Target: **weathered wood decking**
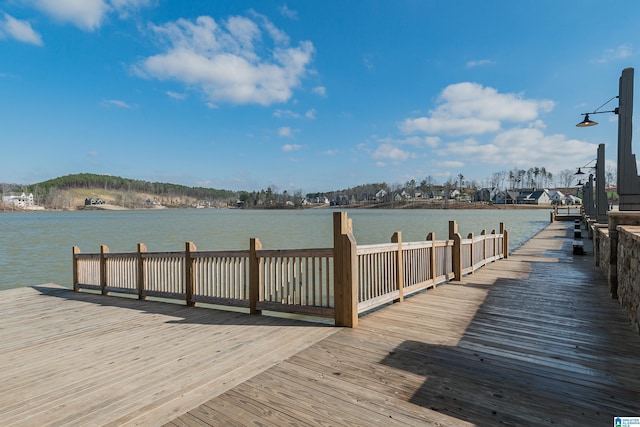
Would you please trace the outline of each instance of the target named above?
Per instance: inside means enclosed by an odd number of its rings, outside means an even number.
[[[485,267],[457,283],[444,285],[362,317],[358,329],[340,329],[275,318],[78,293],[50,286],[0,292],[0,425],[9,425],[245,425],[501,425],[612,425],[613,416],[640,416],[640,336],[633,331],[615,299],[611,301],[604,276],[594,266],[589,245],[587,256],[572,256],[572,224],[555,222],[507,259]]]
[[[160,425],[201,404],[339,330],[332,327],[272,317],[258,316],[162,303],[74,292],[60,287],[46,285],[0,292],[0,426],[33,426],[56,425],[83,426]]]
[[[615,300],[610,300],[605,278],[594,266],[591,256],[573,257],[571,248],[573,224],[553,223],[509,258],[482,269],[457,284],[444,285],[362,318],[358,329],[340,331],[174,420],[170,426],[221,425],[369,425],[519,425],[612,426],[614,416],[640,416],[640,338],[631,328]]]

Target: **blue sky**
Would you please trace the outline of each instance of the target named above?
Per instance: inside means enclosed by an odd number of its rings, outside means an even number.
[[[640,3],[636,0],[601,1],[540,0],[534,3],[517,1],[341,0],[307,1],[107,0],[0,0],[0,182],[28,184],[80,172],[117,175],[129,178],[235,190],[259,190],[271,186],[282,190],[327,191],[373,182],[401,183],[430,176],[441,183],[459,174],[482,183],[497,171],[542,166],[554,173],[583,166],[595,158],[598,143],[607,143],[607,166],[615,166],[617,125],[614,114],[592,116],[601,126],[576,129],[582,113],[591,111],[618,93],[618,79],[623,68],[637,66],[640,49]],[[615,100],[603,109],[613,109]]]

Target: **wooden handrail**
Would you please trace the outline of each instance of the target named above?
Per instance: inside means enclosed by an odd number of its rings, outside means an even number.
[[[247,308],[253,315],[269,310],[333,317],[337,326],[357,327],[359,313],[389,302],[402,302],[406,296],[450,280],[457,280],[486,264],[508,256],[508,232],[500,222],[499,234],[494,230],[488,235],[484,229],[478,236],[471,233],[464,239],[459,235],[456,221],[449,222],[449,239],[437,241],[433,232],[422,242],[403,242],[401,232],[395,232],[389,243],[358,246],[353,235],[353,224],[345,212],[334,212],[334,248],[263,249],[259,239],[250,239],[249,250],[198,251],[193,242],[186,242],[184,251],[149,252],[144,244],[139,243],[135,253],[111,253],[106,245],[101,245],[99,253],[82,253],[78,247],[73,247],[73,287],[75,291],[92,290],[104,293],[134,293],[142,300],[150,296],[183,299],[188,307],[202,302]]]

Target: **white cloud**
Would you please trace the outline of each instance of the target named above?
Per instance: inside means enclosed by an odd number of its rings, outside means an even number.
[[[311,120],[315,120],[316,118],[316,110],[314,109],[310,109],[305,113],[305,117]]]
[[[63,22],[70,22],[83,30],[92,31],[100,27],[109,8],[108,4],[103,0],[29,0],[34,7],[57,20]]]
[[[278,109],[274,111],[273,116],[279,118],[299,118],[300,116],[299,114],[293,111],[289,110],[284,110]]]
[[[278,129],[278,135],[282,137],[291,137],[293,136],[293,132],[291,128],[289,127],[282,127]]]
[[[294,10],[288,8],[286,4],[278,8],[281,15],[288,18],[293,20],[297,20],[298,18],[298,12]]]
[[[596,59],[592,60],[592,62],[599,63],[605,63],[616,60],[624,59],[629,57],[633,54],[633,50],[631,44],[623,44],[615,48],[605,50],[605,51],[601,57]]]
[[[288,152],[295,151],[296,151],[302,148],[302,146],[301,145],[293,144],[286,144],[281,147],[282,151]]]
[[[65,23],[71,23],[83,30],[88,31],[92,31],[100,27],[107,17],[109,13],[114,12],[118,14],[121,19],[128,18],[131,13],[143,7],[147,7],[152,5],[152,0],[27,0],[27,2],[37,9],[58,21]]]
[[[271,38],[276,42],[284,45],[288,45],[290,41],[289,36],[283,31],[278,28],[265,16],[258,13],[251,9],[249,10],[249,14],[261,23],[264,28]]]
[[[458,142],[453,142],[446,145],[438,154],[451,157],[459,158],[467,164],[492,164],[507,168],[517,167],[526,168],[537,166],[544,166],[549,170],[559,171],[584,163],[595,155],[597,146],[583,141],[568,139],[562,134],[546,135],[540,127],[533,126],[526,128],[514,128],[497,134],[493,140],[487,143],[481,143],[471,138]]]
[[[325,151],[321,154],[323,154],[331,156],[335,155],[341,152],[339,150],[331,149],[330,149]]]
[[[472,60],[467,62],[466,65],[467,68],[473,68],[481,66],[492,65],[496,64],[495,63],[495,62],[489,59],[483,59],[479,60]]]
[[[409,145],[413,146],[417,148],[426,147],[430,147],[435,148],[440,144],[441,140],[439,137],[427,136],[428,137],[416,136],[411,136],[403,138],[397,139],[388,137],[386,138],[380,138],[378,142],[387,144],[398,145]]]
[[[374,69],[373,56],[369,54],[367,54],[363,56],[363,63],[366,69],[370,71]]]
[[[523,122],[535,120],[540,112],[547,112],[553,109],[554,103],[549,100],[527,100],[516,94],[501,94],[495,88],[485,87],[476,83],[465,82],[448,86],[441,93],[439,99],[440,104],[436,109],[431,111],[429,116],[405,119],[398,127],[405,133],[413,133],[420,132],[430,134],[463,135],[483,134],[500,130],[502,122]]]
[[[496,120],[485,120],[474,118],[437,118],[421,117],[414,119],[406,119],[400,126],[402,131],[406,133],[411,133],[422,132],[432,134],[437,134],[441,133],[449,135],[479,134],[498,131],[500,128],[500,121]]]
[[[132,107],[127,103],[125,102],[120,100],[108,99],[109,100],[105,100],[101,103],[105,106],[114,106],[120,108],[130,109]]]
[[[17,19],[5,13],[3,21],[0,21],[0,38],[3,38],[7,36],[22,42],[42,46],[43,44],[41,36],[35,31],[34,31],[29,22]]]
[[[410,158],[415,156],[413,154],[402,150],[396,146],[392,144],[387,143],[383,143],[373,152],[372,157],[375,159],[388,159],[396,161],[405,161]]]
[[[119,15],[120,19],[125,19],[129,17],[131,13],[139,10],[144,7],[148,7],[152,5],[152,0],[110,0],[111,5]]]
[[[438,137],[428,136],[430,137],[426,137],[423,139],[424,145],[434,148],[441,144],[441,139]]]
[[[318,86],[312,89],[313,93],[323,96],[326,96],[326,88],[323,86]]]
[[[141,76],[163,80],[175,80],[200,88],[212,103],[227,102],[234,104],[252,104],[269,105],[289,100],[293,94],[293,89],[299,86],[306,73],[314,52],[313,43],[304,40],[295,47],[288,46],[288,37],[262,16],[252,12],[254,20],[244,17],[233,17],[219,23],[209,16],[202,16],[193,21],[182,19],[160,26],[153,26],[152,30],[167,44],[165,52],[144,59],[134,68]]]
[[[165,92],[169,97],[180,100],[186,99],[187,95],[183,93],[179,93],[171,91],[167,91]]]

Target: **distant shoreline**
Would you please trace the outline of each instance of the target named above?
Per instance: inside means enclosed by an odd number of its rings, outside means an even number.
[[[550,210],[555,207],[550,205],[515,204],[461,203],[463,202],[448,203],[446,206],[442,203],[422,203],[403,202],[401,203],[389,203],[358,205],[358,204],[333,206],[327,205],[310,205],[302,207],[293,208],[289,206],[269,206],[246,208],[229,207],[223,208],[168,207],[159,205],[151,207],[137,208],[129,208],[110,204],[92,205],[83,205],[79,206],[75,209],[52,209],[40,207],[28,209],[16,207],[8,207],[0,208],[0,213],[9,212],[62,212],[85,211],[140,211],[202,209],[221,209],[263,211],[278,210],[336,209],[352,210],[360,209],[417,210],[421,209],[434,210],[503,210],[526,209],[543,209]],[[560,207],[577,208],[580,206],[564,206]]]

